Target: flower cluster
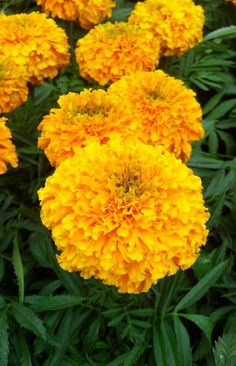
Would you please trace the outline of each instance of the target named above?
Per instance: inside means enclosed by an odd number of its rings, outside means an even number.
[[[123,144],[111,142],[104,145],[93,143],[82,149],[73,157],[65,160],[47,180],[45,187],[38,191],[42,207],[41,216],[43,224],[51,230],[53,238],[60,252],[58,260],[63,269],[70,271],[80,271],[84,279],[93,276],[102,280],[105,284],[117,286],[120,292],[137,293],[146,291],[162,277],[176,273],[179,268],[184,269],[189,268],[195,261],[201,245],[205,243],[207,234],[205,223],[208,218],[208,214],[203,204],[201,180],[179,160],[161,147],[155,147],[134,141],[133,144]]]
[[[16,153],[15,147],[12,142],[11,140],[12,136],[11,137],[11,132],[7,126],[6,127],[6,123],[7,119],[2,117],[1,119],[0,117],[0,174],[6,173],[8,164],[15,168],[18,164],[18,159]]]
[[[84,37],[78,40],[77,44],[76,55],[76,59],[79,65],[81,76],[89,80],[94,80],[103,85],[118,80],[124,75],[137,71],[150,71],[154,70],[159,61],[159,41],[151,37],[143,31],[140,27],[122,22],[118,22],[114,24],[108,23],[97,26],[93,29]]]
[[[52,78],[56,76],[59,70],[69,64],[69,46],[65,32],[51,19],[48,19],[45,14],[33,12],[29,14],[24,14],[8,15],[0,14],[0,20],[1,24],[0,31],[0,55],[13,58],[16,64],[24,68],[29,81],[33,83],[40,83],[47,77]]]
[[[28,94],[28,90],[26,80],[26,76],[24,76],[24,71],[15,64],[12,59],[0,56],[0,113],[7,113],[11,111],[19,106],[26,101]]]
[[[180,55],[189,50],[202,40],[203,27],[204,21],[204,15],[203,8],[194,4],[192,0],[146,0],[143,2],[138,2],[135,7],[129,19],[129,23],[134,24],[138,24],[145,32],[147,31],[151,33],[153,37],[159,39],[161,44],[161,54],[165,56],[175,55]]]
[[[195,93],[191,90],[186,88],[181,81],[169,76],[159,69],[158,71],[152,72],[138,72],[124,77],[110,86],[109,91],[112,94],[117,95],[126,100],[126,103],[130,103],[130,109],[139,112],[142,119],[142,124],[140,124],[134,133],[139,138],[145,143],[154,145],[163,145],[171,152],[184,161],[189,159],[191,152],[191,143],[196,140],[200,139],[204,133],[202,126],[202,110],[195,98]]]
[[[119,97],[111,94],[107,94],[104,90],[85,90],[79,94],[75,93],[70,93],[59,98],[58,103],[60,108],[55,108],[51,110],[50,114],[44,117],[38,128],[42,132],[38,142],[40,148],[44,150],[50,162],[53,166],[57,166],[65,159],[72,156],[89,143],[96,141],[104,144],[112,138],[119,136],[126,138],[133,134],[139,117],[134,118],[134,113],[127,104],[122,103]]]
[[[46,13],[50,13],[53,18],[58,17],[65,20],[79,21],[82,28],[89,29],[101,22],[108,17],[111,17],[112,12],[112,8],[116,6],[113,0],[66,0],[37,0],[37,4],[41,6]]]

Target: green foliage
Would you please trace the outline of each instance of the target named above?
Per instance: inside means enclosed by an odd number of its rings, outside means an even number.
[[[159,366],[234,366],[236,362],[236,332],[235,328],[236,312],[236,275],[235,271],[236,231],[236,113],[235,40],[236,8],[222,0],[200,0],[196,2],[204,6],[206,15],[206,34],[203,43],[181,57],[173,57],[161,60],[161,68],[178,78],[194,89],[203,108],[205,135],[202,140],[194,144],[192,156],[188,164],[202,179],[206,204],[212,214],[208,224],[210,232],[207,244],[192,269],[178,272],[175,276],[164,278],[146,294],[136,295],[119,295],[116,289],[102,285],[99,281],[81,279],[78,273],[67,273],[58,266],[55,257],[56,252],[49,233],[41,224],[38,204],[37,191],[52,171],[44,155],[37,147],[37,125],[50,108],[55,107],[59,96],[70,91],[78,92],[87,87],[99,87],[82,79],[77,69],[72,48],[72,63],[53,80],[48,80],[39,86],[31,87],[30,95],[26,103],[7,115],[20,159],[20,167],[0,176],[0,366]],[[39,9],[33,0],[3,0],[0,5],[0,9],[10,14]],[[119,0],[111,20],[126,20],[136,2]],[[78,38],[85,33],[74,24],[60,21],[60,25],[64,27],[73,46]]]

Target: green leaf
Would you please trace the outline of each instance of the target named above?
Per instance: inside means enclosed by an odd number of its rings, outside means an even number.
[[[123,366],[134,366],[136,365],[138,360],[145,350],[146,346],[145,348],[144,344],[137,343],[133,348],[125,360],[123,364]]]
[[[218,105],[207,117],[207,119],[212,120],[220,119],[223,116],[227,114],[230,110],[236,106],[236,100],[235,98],[223,102]]]
[[[21,365],[24,366],[32,366],[32,363],[30,351],[31,346],[29,345],[28,344],[23,334],[21,332],[20,335],[19,340],[21,352]]]
[[[189,320],[198,326],[204,333],[210,342],[211,342],[211,339],[213,327],[213,323],[211,319],[209,317],[197,314],[179,314],[179,316],[183,317]]]
[[[176,341],[174,332],[171,326],[165,318],[159,323],[161,324],[154,325],[153,330],[153,342],[154,354],[157,366],[182,366],[182,363],[179,358],[178,351],[177,343]]]
[[[42,322],[36,315],[33,311],[33,310],[21,304],[16,303],[12,303],[12,312],[14,317],[19,324],[21,326],[31,331],[36,335],[44,340],[46,340],[46,330]]]
[[[12,260],[15,272],[17,279],[19,291],[19,302],[22,303],[24,302],[24,271],[23,267],[20,253],[19,248],[19,243],[17,233],[13,240],[14,244],[13,251],[13,256]]]
[[[217,39],[229,39],[236,38],[236,26],[232,25],[233,26],[223,27],[218,29],[212,32],[207,34],[204,38],[203,40],[204,42],[207,41]]]
[[[178,353],[180,356],[182,364],[182,366],[188,366],[192,365],[192,354],[189,335],[185,327],[179,318],[180,317],[175,316],[174,319],[174,326],[175,336],[177,341]]]
[[[28,296],[25,298],[25,302],[30,304],[36,312],[53,311],[65,309],[81,304],[84,299],[76,296],[67,295],[47,296],[41,296],[36,295],[32,296]]]
[[[184,296],[178,304],[175,309],[175,313],[190,306],[196,302],[204,296],[209,289],[210,288],[214,285],[224,272],[229,264],[229,260],[227,260],[222,262],[217,265],[207,274]]]
[[[224,334],[221,338],[220,336],[215,346],[215,349],[213,350],[215,359],[215,365],[218,366],[235,366],[236,364],[236,344],[235,333],[230,333],[228,334]]]
[[[6,309],[5,309],[0,312],[0,365],[3,366],[7,366],[8,364],[9,347],[8,334],[7,314]]]

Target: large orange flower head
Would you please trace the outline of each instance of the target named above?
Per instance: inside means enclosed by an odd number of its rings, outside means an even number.
[[[33,11],[32,13],[28,14],[5,15],[1,13],[0,18],[1,25],[0,30],[0,54],[13,57],[16,64],[24,67],[28,75],[30,82],[35,83],[41,83],[44,78],[54,78],[58,73],[58,71],[68,65],[70,60],[69,51],[69,46],[66,35],[64,30],[57,26],[54,20],[47,18],[45,14],[41,14]]]
[[[119,22],[114,24],[108,23],[97,26],[93,29],[84,37],[78,40],[77,44],[76,55],[76,59],[80,68],[81,76],[89,80],[94,80],[103,86],[109,82],[113,82],[119,79],[123,76],[132,72],[142,70],[149,71],[154,70],[159,60],[159,42],[151,37],[149,33],[148,36],[140,27],[123,22]]]
[[[112,13],[112,8],[115,7],[115,2],[112,0],[37,0],[37,4],[42,6],[43,10],[48,13],[53,17],[58,17],[65,20],[78,21],[83,28],[88,29],[101,22],[108,17],[111,17]]]
[[[7,119],[2,117],[1,119],[0,117],[0,174],[2,174],[6,172],[9,164],[14,168],[18,166],[18,160],[15,147],[12,142],[11,139],[12,137],[10,129],[6,126],[6,123]]]
[[[118,81],[110,86],[109,91],[112,94],[118,95],[129,104],[130,102],[132,111],[138,111],[143,120],[135,132],[136,136],[145,143],[155,145],[162,144],[171,152],[184,161],[188,159],[191,153],[191,143],[203,137],[204,131],[201,123],[202,119],[202,111],[200,105],[195,98],[195,93],[191,90],[186,88],[181,81],[169,76],[160,70],[153,72],[138,72],[122,78]]]
[[[129,23],[133,24],[137,24],[145,31],[149,31],[155,38],[160,39],[161,45],[161,54],[165,56],[180,55],[192,48],[202,40],[204,20],[204,12],[202,7],[194,4],[192,0],[145,0],[147,1],[137,3],[129,19]]]
[[[55,108],[51,110],[50,114],[44,117],[38,128],[41,132],[41,136],[38,141],[38,146],[44,150],[50,162],[53,166],[57,166],[65,159],[72,156],[83,147],[92,142],[99,141],[102,145],[108,142],[112,137],[121,136],[125,138],[133,135],[133,132],[139,119],[138,113],[135,119],[135,112],[131,110],[126,103],[122,103],[119,97],[107,94],[104,90],[85,90],[79,94],[73,92],[59,98],[58,103],[60,108]]]
[[[0,113],[7,113],[13,110],[19,106],[27,100],[28,92],[26,81],[26,77],[23,70],[16,66],[12,59],[0,56]]]
[[[161,278],[176,273],[179,268],[188,269],[198,257],[200,247],[206,243],[207,231],[205,225],[209,215],[204,206],[201,181],[189,168],[173,155],[159,147],[154,147],[140,142],[124,145],[112,141],[105,145],[94,143],[80,150],[74,157],[66,159],[47,180],[44,188],[40,188],[39,195],[42,207],[41,216],[43,224],[52,231],[52,236],[60,253],[57,257],[62,268],[69,271],[80,271],[84,278],[95,277],[102,280],[105,284],[117,286],[121,293],[140,293],[146,291]]]

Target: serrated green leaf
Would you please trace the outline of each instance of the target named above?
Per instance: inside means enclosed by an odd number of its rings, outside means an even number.
[[[203,297],[208,290],[213,286],[224,272],[229,264],[229,260],[227,260],[222,262],[217,265],[207,274],[180,300],[174,311],[177,312],[190,306],[196,302]]]
[[[20,253],[19,248],[18,236],[16,235],[14,238],[13,243],[14,241],[13,254],[12,260],[14,268],[14,269],[17,279],[19,291],[19,302],[22,303],[24,302],[24,271],[23,267]]]
[[[46,340],[46,330],[41,320],[37,316],[32,309],[21,304],[16,303],[12,303],[12,312],[14,317],[21,327],[25,328],[31,331],[37,336],[43,339],[44,340]]]
[[[204,37],[203,41],[208,41],[216,39],[229,39],[236,38],[236,26],[232,25],[233,26],[223,27],[218,29],[214,31],[209,33]]]

